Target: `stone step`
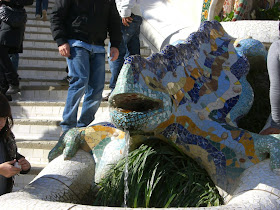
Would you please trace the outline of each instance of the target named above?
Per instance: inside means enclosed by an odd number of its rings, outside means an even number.
[[[68,86],[64,86],[60,85],[61,86],[43,85],[45,86],[37,85],[33,85],[31,86],[20,86],[21,90],[20,93],[16,94],[13,95],[13,100],[18,101],[24,100],[27,101],[48,101],[55,102],[53,101],[64,102],[66,99],[68,90]],[[103,95],[105,94],[105,95],[111,90],[105,89],[104,88]]]
[[[35,66],[25,65],[26,66],[20,65],[19,64],[18,73],[21,78],[25,78],[44,79],[53,79],[62,80],[65,76],[66,78],[67,74],[65,70],[66,66],[66,63],[65,66],[59,68],[57,67],[39,66],[40,65]]]
[[[65,68],[67,64],[65,59],[62,60],[59,56],[56,60],[51,60],[51,59],[46,57],[41,59],[36,57],[34,58],[29,58],[25,59],[24,56],[23,54],[19,60],[19,67],[23,67],[23,68],[28,66],[29,67],[43,67],[41,66],[56,68]]]
[[[25,86],[68,86],[68,81],[63,79],[60,80],[55,78],[53,79],[45,79],[27,78],[22,78],[21,77],[20,84],[22,87]],[[109,80],[107,81],[105,81],[104,91],[105,90],[109,90]]]
[[[14,119],[14,125],[12,129],[13,132],[17,139],[30,140],[39,140],[44,139],[49,141],[53,140],[57,140],[60,135],[61,131],[61,129],[59,125],[60,121],[58,120],[48,120],[28,119]]]
[[[34,16],[34,18],[30,17],[31,18],[28,18],[26,23],[26,27],[31,26],[41,27],[50,28],[50,22],[48,21],[36,20]]]
[[[16,119],[31,119],[36,120],[40,119],[45,120],[53,120],[60,121],[62,120],[62,116],[65,105],[65,100],[64,102],[36,101],[12,101],[10,103],[12,110],[12,114],[15,120]],[[108,102],[101,102],[101,104],[97,112],[96,116],[99,117],[104,113],[109,113],[109,109]],[[82,102],[79,107],[78,115],[79,117],[81,110],[82,106]]]
[[[47,67],[31,66],[19,66],[19,69],[18,73],[20,77],[20,78],[25,79],[25,82],[28,79],[32,79],[33,81],[38,80],[55,80],[58,82],[63,80],[63,78],[67,76],[67,74],[65,70],[66,66],[66,65],[62,68]],[[105,83],[109,83],[111,77],[111,73],[109,69],[109,66],[107,66],[107,68],[105,72]],[[57,84],[60,85],[65,85],[63,81],[63,84]],[[45,85],[54,85],[50,83],[48,84]]]
[[[58,140],[59,137],[61,132],[61,128],[59,125],[61,121],[61,120],[47,118],[49,119],[37,119],[33,118],[16,119],[15,117],[14,121],[14,125],[12,129],[12,130],[15,135],[17,139],[30,140],[39,140],[44,139],[48,141]],[[91,124],[94,124],[102,122],[110,122],[109,112],[107,111],[103,111],[103,109],[105,110],[109,110],[106,108],[102,107],[101,106],[96,114],[95,119]],[[61,117],[59,116],[57,115],[57,117]]]
[[[36,33],[47,34],[51,34],[51,32],[50,27],[43,27],[31,25],[27,24],[29,25],[26,26],[25,33]]]
[[[69,82],[65,80],[53,79],[44,79],[28,78],[21,78],[20,83],[21,86],[68,86]]]
[[[57,44],[54,42],[49,42],[33,40],[24,40],[23,43],[23,54],[24,54],[26,49],[41,50],[52,51],[56,51],[58,52]]]
[[[55,146],[58,141],[59,137],[58,136],[57,140],[50,141],[48,140],[27,140],[17,139],[16,141],[18,149],[18,152],[24,156],[30,163],[34,165],[35,164],[38,166],[44,166],[48,164],[48,155],[51,149]]]
[[[24,37],[25,40],[34,40],[48,42],[53,42],[55,43],[51,34],[49,33],[34,33],[26,31]]]

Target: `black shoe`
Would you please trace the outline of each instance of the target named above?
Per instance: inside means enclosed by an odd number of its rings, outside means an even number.
[[[63,81],[65,81],[69,83],[71,78],[70,76],[67,76],[63,78]]]
[[[108,101],[108,100],[110,96],[111,92],[108,94],[108,95],[102,98],[102,101]]]
[[[19,86],[14,85],[10,85],[8,91],[7,89],[6,95],[10,95],[15,94],[19,92],[20,92],[20,90]]]

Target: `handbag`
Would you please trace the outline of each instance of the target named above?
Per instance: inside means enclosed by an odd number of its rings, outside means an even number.
[[[27,21],[27,16],[26,12],[24,8],[13,8],[4,4],[3,3],[0,7],[0,20],[6,23],[12,27],[16,27],[15,28],[25,25],[25,24]]]

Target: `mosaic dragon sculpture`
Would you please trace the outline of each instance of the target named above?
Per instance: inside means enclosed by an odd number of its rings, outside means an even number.
[[[123,130],[130,130],[132,142],[140,142],[150,137],[162,139],[173,143],[187,154],[202,164],[207,170],[215,184],[221,188],[225,195],[232,193],[233,183],[239,178],[243,171],[265,159],[270,153],[271,169],[277,171],[280,167],[280,144],[279,137],[258,135],[237,127],[235,122],[248,112],[253,100],[253,92],[246,78],[249,68],[248,60],[244,55],[236,53],[233,44],[235,40],[228,36],[219,23],[215,21],[202,23],[198,32],[191,34],[185,42],[175,46],[169,45],[160,53],[153,54],[147,59],[137,56],[129,57],[125,62],[118,80],[116,87],[109,100],[111,110],[110,114],[113,124],[106,124],[97,125],[87,128],[76,128],[65,135],[50,154],[48,158],[53,159],[63,152],[66,159],[71,158],[80,144],[84,150],[92,152],[99,164],[101,160],[98,151],[103,151],[105,145],[114,140],[120,140],[119,149],[124,148],[125,143]]]
[[[70,160],[80,148],[94,157],[96,183],[105,174],[110,164],[115,162],[124,156],[126,141],[125,135],[129,132],[131,137],[129,146],[131,150],[143,141],[156,138],[168,142],[190,156],[206,169],[221,194],[224,198],[228,207],[263,207],[267,202],[271,206],[280,208],[276,200],[280,198],[280,178],[279,174],[280,162],[280,146],[279,135],[262,136],[237,127],[236,121],[249,111],[253,100],[253,90],[245,78],[250,68],[247,58],[242,54],[237,53],[234,47],[234,40],[224,30],[218,21],[204,21],[198,31],[192,34],[183,42],[175,46],[169,45],[164,48],[161,53],[155,53],[146,59],[139,56],[133,56],[126,59],[115,88],[109,99],[112,123],[102,123],[85,128],[74,128],[63,134],[49,156],[51,164],[59,158]],[[42,198],[42,196],[38,199],[67,202],[67,199]],[[259,187],[260,181],[264,185]],[[256,185],[260,191],[255,190]]]

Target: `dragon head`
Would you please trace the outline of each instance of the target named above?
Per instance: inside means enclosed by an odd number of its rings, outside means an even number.
[[[161,76],[164,72],[159,66],[156,71],[152,71],[154,63],[151,61],[152,57],[150,59],[145,59],[140,56],[136,55],[127,58],[119,76],[116,86],[109,99],[110,109],[110,113],[112,121],[117,127],[125,130],[146,132],[150,132],[159,124],[169,118],[172,112],[172,101],[165,86],[162,85]]]

